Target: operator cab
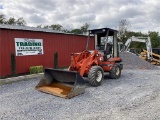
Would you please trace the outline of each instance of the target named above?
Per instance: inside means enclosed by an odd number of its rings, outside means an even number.
[[[106,35],[107,34],[103,34],[99,33],[101,34],[95,34],[95,50],[102,51],[105,53],[103,54],[110,55],[111,58],[113,51],[113,36],[108,36],[108,39]]]
[[[97,50],[101,52],[103,52],[105,60],[106,59],[107,59],[111,57],[119,57],[117,45],[117,31],[109,28],[100,28],[102,29],[97,29],[89,30],[89,37],[91,33],[92,34],[95,36],[95,50]]]

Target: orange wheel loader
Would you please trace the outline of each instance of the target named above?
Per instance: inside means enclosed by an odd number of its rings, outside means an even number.
[[[95,29],[87,31],[89,32],[86,48],[85,50],[79,53],[72,53],[71,56],[71,63],[68,69],[69,70],[62,70],[49,68],[45,68],[44,76],[40,81],[36,87],[37,90],[57,96],[65,98],[71,98],[77,95],[81,94],[85,92],[85,85],[86,81],[90,83],[91,85],[96,87],[101,85],[102,82],[104,78],[104,72],[109,72],[109,76],[113,79],[117,79],[120,77],[123,66],[121,62],[121,58],[119,56],[117,37],[117,31],[113,29],[107,28],[103,28],[99,29]],[[93,50],[88,50],[88,47],[91,35],[93,36],[94,34],[95,38],[95,49]],[[84,80],[84,76],[89,76],[87,77],[89,78]]]

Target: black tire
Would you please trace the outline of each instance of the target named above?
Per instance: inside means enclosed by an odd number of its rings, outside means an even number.
[[[99,66],[92,66],[88,74],[88,78],[89,78],[88,82],[93,86],[95,87],[100,86],[102,81],[104,78],[104,73],[103,69]]]
[[[114,64],[114,65],[109,73],[109,76],[113,79],[118,79],[121,75],[121,69],[119,64]]]

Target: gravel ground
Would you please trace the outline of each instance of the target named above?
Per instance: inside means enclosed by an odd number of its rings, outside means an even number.
[[[106,75],[104,80],[102,86],[98,87],[92,87],[88,85],[84,94],[77,96],[71,99],[65,99],[54,96],[40,92],[34,89],[40,78],[35,79],[31,79],[27,81],[22,81],[10,84],[0,86],[0,119],[3,120],[63,120],[61,119],[68,120],[160,120],[160,103],[159,105],[160,98],[160,70],[142,70],[138,69],[134,70],[126,69],[122,71],[120,79],[115,80],[109,79],[107,75]]]
[[[121,59],[122,57],[122,62],[124,66],[124,69],[158,69],[157,66],[153,65],[148,62],[144,60],[139,58],[140,57],[135,54],[130,52],[121,52],[120,55]]]

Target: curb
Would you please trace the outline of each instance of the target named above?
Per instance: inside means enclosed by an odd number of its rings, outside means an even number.
[[[31,79],[41,77],[43,77],[44,73],[40,73],[38,74],[34,74],[21,76],[8,78],[4,79],[0,79],[0,85],[7,84],[9,83],[21,81]]]

